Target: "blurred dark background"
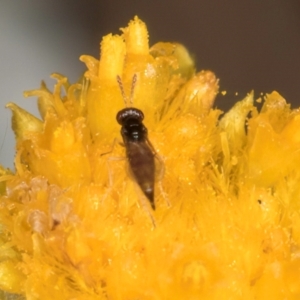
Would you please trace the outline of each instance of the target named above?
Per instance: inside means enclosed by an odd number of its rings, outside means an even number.
[[[21,94],[24,90],[38,88],[43,78],[51,88],[54,82],[48,76],[53,72],[59,72],[69,77],[72,83],[84,72],[84,66],[77,58],[82,54],[89,54],[98,58],[100,37],[109,33],[120,33],[119,28],[127,25],[130,19],[137,15],[147,24],[150,35],[150,45],[160,41],[176,41],[184,44],[195,57],[198,70],[207,69],[214,71],[220,80],[221,90],[226,90],[228,95],[217,97],[216,106],[226,111],[235,101],[242,99],[246,93],[254,89],[257,96],[262,92],[266,93],[276,90],[294,107],[300,106],[300,0],[232,0],[228,1],[216,0],[155,0],[151,1],[131,0],[63,0],[2,0],[0,12],[0,71],[1,86],[0,93],[1,104],[0,113],[0,163],[5,166],[13,167],[14,145],[13,136],[10,126],[11,113],[4,108],[5,103],[12,101],[37,115],[36,103],[35,99],[24,99]]]

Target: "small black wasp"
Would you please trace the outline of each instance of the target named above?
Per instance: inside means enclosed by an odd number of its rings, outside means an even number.
[[[146,197],[150,202],[152,209],[155,210],[154,191],[154,187],[156,168],[155,159],[156,153],[154,148],[148,138],[148,133],[147,129],[143,123],[144,115],[141,110],[132,107],[133,101],[132,102],[134,88],[137,80],[137,77],[135,73],[132,80],[131,95],[130,93],[129,103],[131,107],[127,107],[119,111],[116,116],[117,121],[121,126],[121,133],[126,150],[126,154],[129,164],[130,170],[134,179],[137,183]],[[125,94],[121,78],[117,75],[117,80],[126,106],[128,106],[128,100]]]

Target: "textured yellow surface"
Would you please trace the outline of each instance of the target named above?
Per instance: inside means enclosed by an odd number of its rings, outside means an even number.
[[[196,71],[187,50],[180,44],[159,43],[149,48],[147,28],[143,22],[136,18],[123,30],[120,36],[107,35],[102,39],[100,60],[85,55],[80,58],[88,66],[84,78],[78,83],[71,85],[66,78],[58,74],[52,76],[58,80],[52,93],[44,85],[38,90],[27,92],[25,96],[37,96],[42,122],[12,103],[7,106],[13,111],[13,128],[16,134],[17,151],[15,161],[16,173],[1,169],[0,185],[0,288],[5,292],[24,295],[27,299],[245,299],[300,299],[300,215],[300,155],[300,110],[293,110],[276,91],[266,96],[260,110],[255,107],[253,94],[248,95],[225,114],[212,107],[218,90],[218,80],[211,71]],[[158,179],[155,192],[156,211],[152,211],[140,190],[128,174],[124,148],[121,144],[120,128],[115,118],[118,111],[125,106],[115,76],[121,75],[126,95],[130,94],[131,81],[135,73],[137,78],[133,101],[135,106],[144,112],[150,140],[164,164],[164,176]]]

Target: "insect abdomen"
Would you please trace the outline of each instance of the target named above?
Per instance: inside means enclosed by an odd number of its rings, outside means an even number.
[[[127,145],[127,155],[131,171],[134,178],[140,187],[143,192],[150,202],[152,208],[155,209],[154,196],[154,182],[155,168],[154,155],[149,147],[146,143],[142,143],[129,142]]]

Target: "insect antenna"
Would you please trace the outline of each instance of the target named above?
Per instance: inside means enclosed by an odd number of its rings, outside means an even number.
[[[133,105],[133,99],[134,91],[137,80],[137,76],[138,75],[134,74],[132,80],[131,90],[130,95],[129,102],[132,107]]]
[[[121,77],[118,74],[117,76],[117,80],[122,96],[124,100],[125,104],[126,107],[131,106],[133,106],[133,99],[134,91],[137,80],[137,76],[138,75],[134,74],[132,80],[131,90],[130,94],[130,98],[127,97],[125,93],[124,88]]]

